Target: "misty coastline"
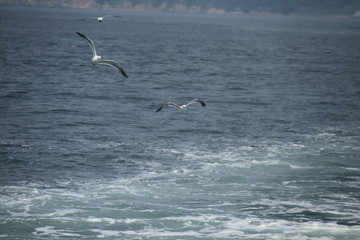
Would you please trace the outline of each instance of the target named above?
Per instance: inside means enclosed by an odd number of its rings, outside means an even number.
[[[360,3],[355,0],[345,2],[338,0],[325,4],[320,1],[261,1],[257,0],[251,1],[240,1],[227,0],[223,1],[209,0],[198,1],[182,0],[139,0],[135,1],[123,0],[76,0],[72,1],[64,0],[0,0],[0,5],[29,6],[47,7],[70,8],[113,10],[144,11],[149,12],[168,12],[191,13],[216,14],[249,15],[293,15],[316,16],[332,16],[358,18],[360,17]]]

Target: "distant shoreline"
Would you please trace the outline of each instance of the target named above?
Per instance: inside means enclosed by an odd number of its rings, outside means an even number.
[[[212,8],[205,10],[198,8],[189,8],[183,5],[177,5],[176,7],[166,8],[160,8],[146,5],[133,5],[113,7],[108,5],[100,6],[96,6],[91,4],[87,5],[77,5],[69,4],[61,5],[51,4],[51,2],[36,4],[32,2],[27,2],[22,4],[14,3],[16,1],[0,0],[0,6],[35,7],[56,8],[60,8],[67,9],[65,8],[76,9],[102,10],[121,11],[148,12],[181,13],[205,14],[214,15],[234,15],[257,16],[308,16],[317,17],[315,16],[324,17],[353,18],[360,18],[359,11],[358,11],[351,15],[322,11],[324,12],[297,12],[286,14],[272,12],[266,11],[250,11],[246,12],[240,11],[226,11],[222,9],[218,9]]]

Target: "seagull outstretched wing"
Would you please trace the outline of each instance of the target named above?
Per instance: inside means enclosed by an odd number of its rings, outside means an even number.
[[[188,106],[193,103],[196,103],[197,102],[201,104],[201,106],[205,107],[206,105],[207,104],[203,101],[199,99],[195,99],[186,104],[186,106]]]
[[[86,40],[91,48],[93,53],[93,56],[97,56],[97,55],[94,42],[89,38],[86,36],[78,32],[76,32],[78,35]]]
[[[170,102],[167,103],[158,108],[156,111],[157,112],[161,111],[163,107],[168,106],[170,106],[180,109],[180,106],[174,103]]]
[[[99,62],[99,64],[102,64],[111,66],[117,69],[124,77],[128,78],[127,74],[125,72],[121,66],[115,61],[111,60],[105,60],[101,59]]]

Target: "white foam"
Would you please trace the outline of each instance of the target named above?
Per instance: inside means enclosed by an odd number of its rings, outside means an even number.
[[[339,235],[343,234],[346,235],[351,228],[345,226],[341,226],[334,223],[324,223],[311,221],[307,222],[291,222],[284,220],[268,219],[247,218],[243,219],[232,217],[230,217],[230,220],[224,223],[224,229],[230,231],[228,232],[242,230],[239,234],[245,231],[247,237],[260,237],[268,239],[302,239],[297,237],[302,237],[306,239],[309,236],[318,237],[326,239],[332,239],[331,235],[332,236],[339,234]],[[356,232],[360,234],[360,229],[357,229]],[[212,236],[215,236],[219,233],[216,233]]]
[[[308,239],[312,236],[318,239],[332,239],[336,236],[352,236],[360,233],[358,226],[346,226],[337,224],[335,220],[328,223],[320,221],[308,221],[313,218],[302,217],[304,211],[332,215],[338,220],[358,219],[359,215],[356,211],[356,198],[344,193],[321,195],[319,199],[312,199],[300,188],[313,184],[328,186],[334,184],[339,185],[339,181],[320,180],[312,178],[282,178],[273,184],[268,184],[266,176],[260,176],[264,172],[275,170],[270,176],[279,174],[290,169],[306,168],[306,164],[298,166],[292,162],[291,157],[306,146],[299,144],[265,143],[256,147],[250,146],[229,147],[212,152],[194,148],[184,148],[161,150],[160,154],[167,155],[165,159],[178,160],[176,164],[155,160],[144,161],[144,172],[130,177],[122,177],[112,180],[90,179],[85,183],[69,182],[59,183],[59,188],[42,188],[28,185],[5,189],[4,197],[0,198],[1,207],[8,210],[9,215],[6,220],[25,221],[41,220],[55,226],[48,226],[37,228],[34,234],[49,238],[68,236],[76,238],[79,232],[90,231],[97,233],[99,238],[122,238],[126,239],[139,238],[192,238],[214,239],[218,238],[229,239],[251,238],[258,239]],[[84,229],[77,229],[72,226],[74,222],[80,222]],[[270,219],[272,214],[279,216],[284,215],[283,219],[274,218]],[[113,230],[117,223],[123,231]],[[342,183],[356,185],[358,181]],[[294,216],[294,221],[288,220],[287,216]],[[268,193],[277,190],[281,191],[278,193]],[[259,172],[259,180],[254,177]],[[307,200],[301,200],[304,194]],[[111,144],[103,147],[113,147]],[[178,149],[185,149],[185,153]],[[285,192],[290,189],[289,195]],[[295,196],[291,195],[293,190]]]
[[[159,238],[166,237],[174,237],[179,238],[183,237],[187,237],[198,238],[207,236],[203,234],[196,231],[191,230],[189,231],[170,231],[161,229],[157,229],[148,227],[143,230],[139,231],[128,230],[126,231],[122,231],[122,233],[129,236],[133,238],[141,236],[149,238],[149,237],[153,238],[155,237]]]
[[[96,237],[101,238],[115,237],[121,235],[122,233],[121,231],[109,230],[92,230],[92,232],[95,232],[101,234]]]
[[[85,219],[86,222],[97,223],[101,223],[114,224],[118,221],[114,219],[113,218],[101,217],[99,217],[101,218],[97,217],[89,217]]]
[[[82,212],[81,210],[77,209],[55,209],[55,212],[47,214],[46,212],[45,215],[55,217],[60,217],[68,215],[78,214],[78,213]]]
[[[220,217],[216,215],[206,214],[195,216],[168,217],[157,219],[157,221],[162,222],[163,228],[157,228],[148,226],[138,230],[130,230],[118,231],[102,229],[103,230],[94,229],[91,231],[100,233],[99,237],[103,238],[108,237],[124,236],[127,238],[138,238],[141,236],[151,238],[156,238],[167,237],[177,239],[184,237],[188,237],[210,239],[217,238],[240,239],[244,238],[259,239],[309,239],[333,239],[333,236],[358,236],[360,229],[347,226],[343,226],[332,223],[324,223],[311,221],[305,222],[290,222],[285,220],[267,219],[261,219],[253,217],[239,218],[229,215],[223,215]],[[170,227],[166,227],[166,221],[178,221],[177,228]],[[134,218],[130,223],[137,221],[141,222],[141,219],[135,220]],[[142,219],[148,223],[153,219]]]
[[[37,235],[41,236],[58,237],[81,237],[81,234],[80,234],[69,232],[65,230],[59,229],[54,229],[57,227],[53,226],[44,226],[46,227],[41,227],[35,228],[34,234]]]

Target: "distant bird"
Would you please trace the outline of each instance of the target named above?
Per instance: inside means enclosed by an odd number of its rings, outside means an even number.
[[[102,22],[104,19],[105,18],[110,17],[123,18],[119,16],[108,15],[106,15],[102,17],[89,17],[92,18],[96,18],[98,22]]]
[[[195,99],[191,101],[185,105],[181,105],[181,106],[174,103],[170,102],[167,103],[158,108],[156,111],[157,112],[161,111],[163,108],[163,107],[167,106],[171,106],[177,108],[181,111],[185,111],[189,106],[190,104],[195,103],[197,102],[201,104],[201,106],[205,107],[206,105],[207,104],[203,101],[198,99]]]
[[[121,16],[107,15],[100,17],[89,17],[87,18],[96,19],[99,23],[101,22],[105,19],[103,18],[113,17],[118,18],[122,18]],[[83,19],[79,19],[79,21],[88,19],[86,18],[81,18]]]
[[[125,72],[120,65],[116,62],[112,60],[104,60],[99,56],[97,55],[94,43],[91,39],[84,35],[78,32],[76,32],[79,36],[83,38],[87,41],[91,48],[93,53],[93,57],[91,61],[94,65],[97,64],[102,64],[111,66],[117,69],[124,77],[128,78],[127,74]]]

